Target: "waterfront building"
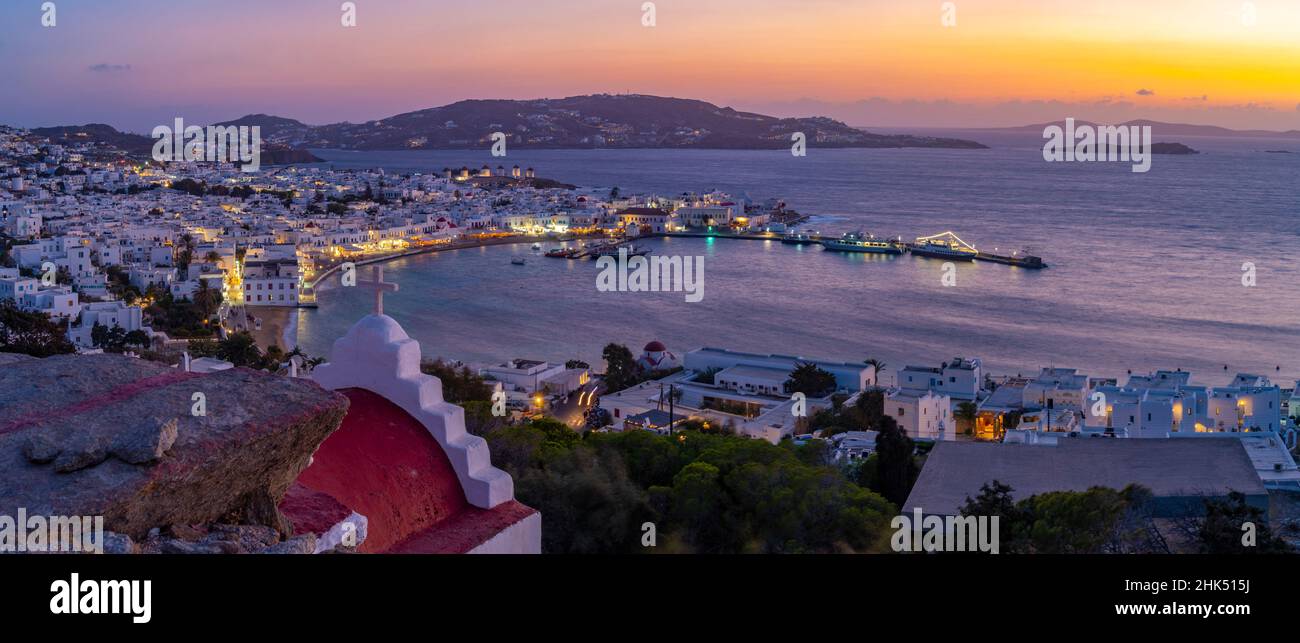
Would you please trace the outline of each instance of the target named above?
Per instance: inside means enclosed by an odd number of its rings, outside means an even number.
[[[684,365],[686,369],[702,373],[711,369],[719,371],[736,366],[751,366],[786,374],[786,378],[800,364],[811,363],[835,376],[837,389],[850,394],[876,385],[877,374],[874,367],[859,363],[845,362],[785,355],[748,353],[719,348],[705,347],[690,351],[685,356]]]
[[[589,370],[584,368],[568,368],[563,364],[553,364],[545,361],[521,359],[515,359],[503,364],[487,367],[481,370],[480,375],[502,383],[505,390],[525,393],[531,395],[540,393],[550,395],[566,395],[581,388],[589,382]]]
[[[252,306],[298,306],[301,284],[297,258],[278,258],[280,259],[250,260],[244,264],[242,279],[244,294],[242,304]]]
[[[931,390],[951,398],[957,403],[964,401],[973,402],[980,398],[983,381],[982,361],[978,358],[970,359],[958,357],[937,367],[907,366],[898,372],[898,386],[902,389],[916,392]]]
[[[885,414],[893,418],[900,428],[904,429],[909,437],[915,439],[941,441],[956,439],[956,428],[951,411],[951,398],[947,395],[930,390],[921,391],[902,389],[893,389],[886,394],[884,405]]]
[[[667,230],[671,216],[668,212],[657,208],[637,207],[621,210],[615,213],[620,227],[627,229],[639,231],[647,229],[652,233],[663,233]]]
[[[703,205],[699,206],[685,206],[677,208],[672,214],[685,228],[692,229],[726,228],[731,226],[737,215],[738,206]],[[742,216],[744,209],[739,209]]]
[[[1020,425],[1019,418],[1025,410],[1025,397],[1024,390],[1030,380],[1026,378],[1008,377],[1001,380],[991,394],[978,404],[974,433],[975,439],[1001,441],[1008,430],[1018,429]]]
[[[1082,410],[1089,395],[1089,378],[1085,375],[1080,374],[1074,368],[1042,368],[1038,376],[1028,381],[1023,388],[1024,405],[1029,408]]]

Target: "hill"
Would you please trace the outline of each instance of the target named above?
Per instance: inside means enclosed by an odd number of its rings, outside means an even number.
[[[517,100],[468,100],[362,123],[340,123],[311,127],[289,119],[263,115],[246,116],[238,121],[262,124],[265,137],[268,123],[276,124],[274,141],[294,146],[360,150],[465,149],[490,147],[494,132],[506,133],[508,146],[524,148],[688,148],[711,149],[781,149],[790,147],[792,134],[803,131],[810,147],[868,148],[935,147],[970,149],[984,149],[980,143],[956,139],[874,134],[828,118],[780,118],[721,107],[703,101],[642,95],[613,95],[604,94],[553,99]]]

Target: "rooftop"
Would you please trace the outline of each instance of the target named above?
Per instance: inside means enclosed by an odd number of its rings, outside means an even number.
[[[1071,438],[1061,440],[1055,445],[1031,445],[967,442],[939,442],[932,451],[904,507],[904,513],[920,508],[927,514],[956,515],[967,498],[978,494],[982,485],[995,480],[1011,486],[1017,499],[1052,491],[1084,491],[1095,486],[1119,489],[1134,483],[1148,487],[1156,497],[1223,496],[1232,490],[1255,496],[1265,494],[1264,486],[1240,440]]]

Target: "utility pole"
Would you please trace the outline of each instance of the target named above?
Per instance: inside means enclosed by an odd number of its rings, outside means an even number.
[[[670,438],[673,434],[673,430],[675,415],[674,399],[675,397],[675,385],[670,385],[669,390],[669,410],[670,420],[668,429]]]

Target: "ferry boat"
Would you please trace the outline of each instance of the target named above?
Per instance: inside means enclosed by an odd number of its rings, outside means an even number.
[[[551,258],[561,258],[570,259],[579,253],[579,250],[567,248],[557,248],[546,252],[544,256]]]
[[[781,243],[791,245],[805,245],[819,243],[812,234],[790,231],[781,238]]]
[[[928,237],[918,237],[915,243],[910,246],[911,253],[919,256],[943,259],[953,261],[973,261],[979,253],[977,249],[963,241],[951,232],[946,232]]]
[[[876,239],[873,235],[858,233],[847,233],[837,240],[822,240],[821,244],[827,250],[847,252],[855,252],[896,255],[902,254],[903,248],[897,241]]]

